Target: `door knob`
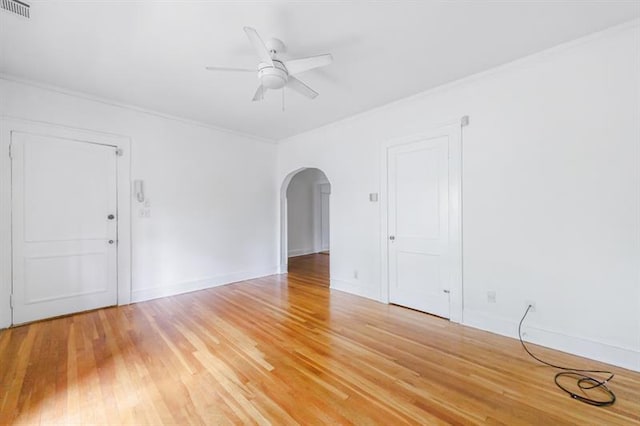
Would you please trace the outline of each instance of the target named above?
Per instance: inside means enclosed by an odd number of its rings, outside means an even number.
[[[108,243],[110,244],[114,244],[114,240],[109,240]]]
[[[395,237],[396,236],[393,235],[389,236],[389,239],[392,241],[396,240],[395,239]]]
[[[112,214],[109,214],[107,218],[110,220],[112,220],[116,217]]]

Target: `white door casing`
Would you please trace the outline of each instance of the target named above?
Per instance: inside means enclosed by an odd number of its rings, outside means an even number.
[[[117,304],[117,172],[115,147],[54,137],[14,132],[11,139],[12,164],[12,229],[13,251],[13,322],[17,324],[35,320]]]
[[[330,184],[324,184],[320,186],[320,238],[321,242],[320,247],[321,251],[328,251],[330,247]]]
[[[440,127],[424,134],[391,141],[383,145],[382,167],[385,178],[382,190],[383,243],[382,260],[383,292],[380,299],[444,317],[456,322],[462,322],[462,269],[461,246],[461,134],[459,126],[449,125]]]

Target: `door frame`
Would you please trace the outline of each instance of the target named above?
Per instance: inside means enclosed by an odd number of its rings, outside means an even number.
[[[327,194],[329,199],[329,212],[330,210],[330,206],[331,186],[329,182],[316,183],[317,195],[317,208],[315,209],[317,214],[317,225],[313,227],[318,232],[317,245],[316,252],[321,252],[329,250],[329,247],[325,249],[322,244],[323,240],[323,219],[324,217],[322,208],[322,204],[323,194]],[[330,214],[328,214],[329,218],[329,229],[326,231],[330,232]],[[330,247],[330,237],[329,239],[329,245]]]
[[[388,252],[389,248],[388,231],[388,213],[389,205],[388,194],[389,190],[388,173],[388,150],[391,148],[428,139],[444,136],[449,137],[449,249],[449,255],[448,262],[451,268],[450,285],[450,321],[461,324],[463,320],[463,291],[462,228],[462,131],[460,122],[456,120],[442,125],[434,126],[429,130],[413,135],[386,140],[381,144],[380,157],[381,182],[380,205],[381,229],[380,239],[381,273],[380,300],[389,304],[389,265]]]
[[[11,195],[12,191],[10,147],[12,132],[17,132],[70,139],[82,142],[113,146],[115,155],[116,149],[120,150],[117,160],[117,196],[118,216],[117,239],[118,243],[117,258],[117,304],[122,305],[131,303],[131,182],[130,178],[131,152],[131,139],[126,136],[63,126],[49,123],[3,116],[0,120],[0,329],[12,325],[11,297],[13,284],[12,279],[12,210]]]
[[[331,194],[331,185],[328,180],[319,180],[314,183],[313,196],[313,249],[315,253],[323,251],[322,244],[322,198],[323,190],[327,187],[329,188],[328,192],[323,192],[326,193]]]

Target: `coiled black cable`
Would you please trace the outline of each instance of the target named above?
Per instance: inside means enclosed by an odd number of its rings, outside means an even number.
[[[574,399],[591,405],[600,407],[612,405],[616,402],[616,397],[606,384],[613,379],[614,375],[611,371],[603,370],[577,369],[560,366],[550,363],[539,358],[530,351],[523,340],[521,331],[523,323],[532,306],[529,304],[518,326],[518,334],[520,342],[525,351],[533,358],[543,364],[558,369],[563,370],[555,375],[554,381],[556,385]],[[577,394],[564,386],[559,381],[559,377],[572,377],[576,379],[578,388],[583,391],[583,395]],[[608,399],[593,399],[587,395],[587,390],[597,389],[606,395]],[[583,373],[589,373],[604,374],[609,376],[604,380],[600,380]]]

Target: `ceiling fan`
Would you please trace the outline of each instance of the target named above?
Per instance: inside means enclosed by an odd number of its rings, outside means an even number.
[[[280,39],[272,38],[264,42],[254,28],[244,26],[244,30],[260,60],[257,69],[221,67],[206,66],[206,70],[215,71],[248,72],[257,72],[260,82],[252,101],[262,100],[267,89],[275,90],[287,87],[311,99],[317,97],[318,93],[293,76],[299,73],[330,64],[333,59],[331,54],[325,54],[297,59],[287,60],[281,59],[279,55],[287,50],[284,44]]]

